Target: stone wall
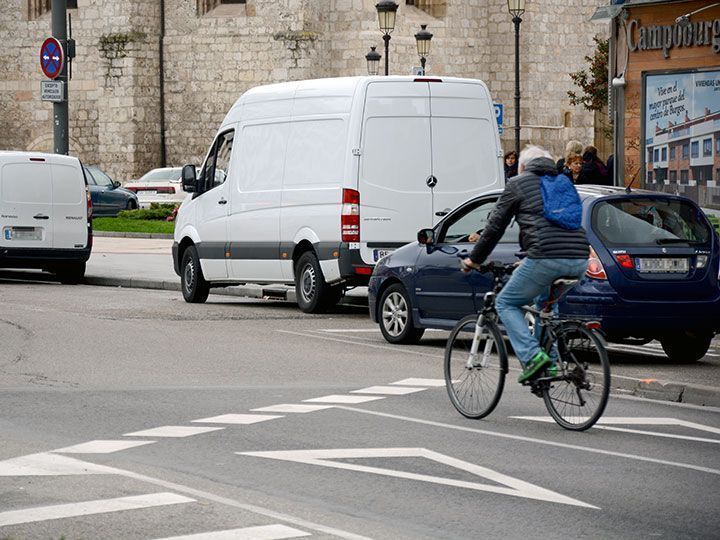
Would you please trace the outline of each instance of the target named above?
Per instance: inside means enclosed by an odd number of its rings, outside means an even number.
[[[166,32],[164,42],[165,107],[167,164],[200,163],[226,111],[245,90],[257,85],[289,80],[366,74],[365,55],[373,45],[384,56],[382,36],[377,26],[376,0],[247,0],[247,4],[226,4],[199,15],[197,0],[166,0]],[[97,163],[120,181],[135,178],[160,163],[160,1],[128,0],[78,0],[78,10],[71,10],[77,53],[70,89],[70,151],[89,163]],[[488,84],[495,101],[505,104],[505,149],[514,146],[513,124],[514,62],[514,35],[505,0],[466,0],[416,1],[414,7],[401,0],[390,46],[390,73],[409,75],[413,66],[419,66],[414,35],[424,23],[434,35],[427,63],[428,74],[480,78]],[[572,88],[568,73],[586,66],[584,56],[593,52],[592,36],[608,29],[587,22],[600,0],[547,0],[529,3],[521,29],[522,124],[542,127],[523,128],[522,140],[544,145],[559,157],[568,138],[592,142],[593,115],[569,104],[566,91]],[[27,0],[0,1],[0,33],[9,51],[0,67],[0,149],[52,150],[52,104],[40,102],[38,52],[42,40],[50,34],[50,13],[29,21]],[[561,127],[568,111],[570,127]]]

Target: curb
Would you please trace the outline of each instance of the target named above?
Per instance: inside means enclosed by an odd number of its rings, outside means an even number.
[[[103,231],[93,231],[93,236],[98,237],[132,238],[157,239],[174,239],[174,234],[158,233],[123,232]]]
[[[705,386],[652,379],[636,379],[619,376],[612,376],[611,385],[611,393],[641,397],[649,399],[706,406],[720,407],[720,389]]]

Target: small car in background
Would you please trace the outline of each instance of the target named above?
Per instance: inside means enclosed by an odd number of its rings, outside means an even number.
[[[155,168],[142,176],[139,180],[131,182],[127,182],[124,187],[136,194],[141,208],[149,208],[152,203],[159,203],[161,204],[172,203],[180,204],[185,199],[186,195],[182,188],[181,174],[182,168],[178,167]]]
[[[113,217],[123,210],[133,210],[138,208],[139,204],[137,195],[131,191],[122,188],[120,182],[114,180],[104,172],[96,166],[83,166],[84,171],[93,206],[93,215],[99,217]]]
[[[720,332],[720,239],[699,207],[684,197],[648,191],[586,185],[577,187],[583,203],[583,224],[592,248],[586,275],[560,302],[560,313],[575,318],[598,321],[608,341],[622,343],[631,340],[642,343],[657,338],[670,360],[690,363],[704,357],[715,333]],[[385,339],[392,343],[416,343],[426,328],[450,329],[462,317],[481,308],[484,294],[492,288],[492,275],[475,272],[465,274],[459,270],[458,255],[469,253],[473,246],[468,237],[470,233],[483,229],[501,192],[491,192],[471,199],[454,210],[432,229],[424,229],[418,233],[418,241],[404,246],[379,261],[369,283],[369,306],[371,318],[378,323]],[[514,262],[519,249],[519,230],[513,221],[488,260]]]

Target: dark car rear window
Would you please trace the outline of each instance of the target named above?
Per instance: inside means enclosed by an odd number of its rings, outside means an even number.
[[[625,199],[612,199],[598,203],[594,208],[592,218],[592,228],[605,244],[611,246],[649,246],[682,244],[686,241],[693,244],[706,244],[710,238],[710,231],[699,209],[687,201],[680,199],[653,197],[630,197]]]

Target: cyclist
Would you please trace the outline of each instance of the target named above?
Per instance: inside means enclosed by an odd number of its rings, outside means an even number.
[[[519,175],[509,181],[488,220],[487,224],[470,254],[463,262],[466,266],[478,268],[493,250],[514,217],[520,228],[520,244],[527,257],[522,261],[496,299],[496,308],[514,350],[523,367],[523,371],[517,381],[522,383],[534,378],[547,369],[550,374],[557,372],[552,359],[541,348],[537,338],[531,334],[521,307],[532,302],[540,303],[547,299],[550,287],[554,280],[563,277],[580,278],[586,270],[589,253],[589,245],[584,229],[569,230],[553,224],[544,217],[544,206],[540,183],[540,178],[545,175],[554,177],[558,174],[556,165],[548,152],[537,146],[528,146],[519,154]]]

